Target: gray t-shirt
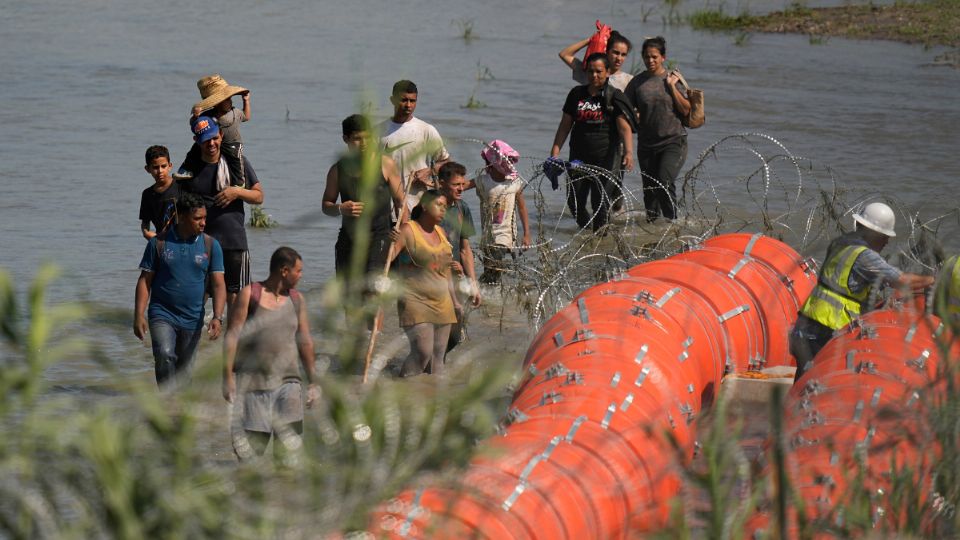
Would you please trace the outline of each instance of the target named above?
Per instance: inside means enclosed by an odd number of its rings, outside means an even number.
[[[686,135],[686,131],[680,120],[680,116],[676,109],[664,77],[643,72],[632,79],[624,93],[639,115],[638,150],[656,150],[666,145],[677,141]],[[681,93],[685,93],[686,89],[678,82],[678,88]]]
[[[231,110],[218,118],[217,119],[223,138],[222,142],[227,144],[242,143],[242,139],[240,133],[240,124],[246,119],[241,109],[233,108]]]

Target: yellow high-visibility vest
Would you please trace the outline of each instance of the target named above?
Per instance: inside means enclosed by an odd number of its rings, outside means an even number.
[[[943,266],[935,288],[934,300],[936,313],[942,318],[955,322],[960,321],[960,256],[955,255],[949,259]]]
[[[867,286],[858,294],[848,288],[848,280],[856,259],[869,247],[852,245],[838,250],[826,260],[818,278],[818,282],[801,309],[802,314],[830,329],[837,330],[847,326],[861,311],[861,305],[869,295],[871,287]]]

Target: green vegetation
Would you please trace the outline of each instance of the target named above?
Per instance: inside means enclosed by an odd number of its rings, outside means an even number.
[[[488,105],[478,99],[477,99],[474,91],[469,97],[467,103],[461,106],[461,108],[470,109],[477,109],[484,108]]]
[[[129,334],[129,313],[70,303],[48,307],[44,294],[58,272],[45,266],[26,295],[29,304],[21,310],[10,277],[0,270],[0,422],[5,427],[0,443],[0,533],[2,538],[285,538],[322,537],[331,532],[366,528],[369,510],[410,482],[417,473],[457,474],[472,454],[475,441],[492,435],[497,419],[499,398],[512,371],[498,364],[472,374],[469,367],[453,371],[444,382],[386,381],[362,387],[351,377],[328,375],[322,378],[323,399],[305,418],[304,446],[297,459],[277,464],[268,458],[239,465],[231,457],[224,402],[220,396],[218,355],[201,359],[190,387],[171,394],[159,394],[152,381],[135,382],[79,335]],[[95,359],[110,377],[112,394],[91,404],[90,394],[54,391],[44,383],[44,369],[71,358]],[[82,321],[90,332],[70,332]]]
[[[796,2],[785,10],[764,15],[752,15],[745,12],[735,16],[725,14],[722,8],[694,11],[687,19],[693,28],[707,30],[739,30],[753,32],[798,33],[811,35],[810,44],[823,44],[832,36],[859,39],[880,39],[932,45],[960,46],[960,0],[930,0],[915,2],[897,2],[892,5],[878,6],[873,4],[819,8],[809,8]]]
[[[251,205],[251,213],[249,223],[252,228],[273,228],[279,224],[273,219],[271,215],[267,214],[260,205]]]
[[[460,31],[460,37],[466,42],[470,42],[474,36],[473,32],[474,30],[474,18],[462,17],[451,21],[451,24],[457,26]]]
[[[480,59],[477,62],[477,67],[476,80],[481,81],[495,80],[495,77],[489,67],[485,65],[481,64]]]

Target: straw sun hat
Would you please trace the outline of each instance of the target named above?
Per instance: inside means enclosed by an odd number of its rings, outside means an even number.
[[[202,100],[196,104],[203,112],[214,107],[221,102],[235,95],[247,92],[246,88],[230,85],[218,74],[214,74],[197,80],[197,86],[201,94]]]

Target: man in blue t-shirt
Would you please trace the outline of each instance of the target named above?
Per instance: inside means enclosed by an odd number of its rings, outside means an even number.
[[[203,325],[206,284],[209,280],[213,296],[213,314],[208,333],[212,341],[221,333],[226,295],[224,276],[223,252],[218,241],[204,233],[207,213],[203,200],[192,194],[183,194],[176,204],[177,222],[162,238],[154,237],[149,241],[140,264],[141,274],[136,285],[134,333],[142,341],[149,327],[155,361],[155,374],[158,385],[174,381],[181,375],[188,376],[198,345]]]

